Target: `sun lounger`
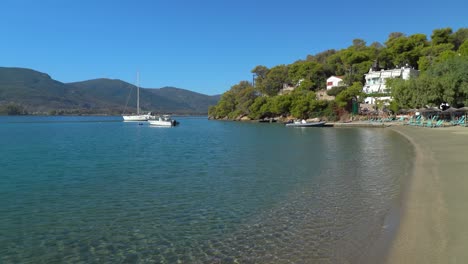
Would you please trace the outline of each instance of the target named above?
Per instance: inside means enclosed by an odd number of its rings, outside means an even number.
[[[433,123],[433,127],[442,127],[444,122],[444,120],[438,120],[434,125]]]
[[[465,124],[465,116],[463,116],[457,120],[452,120],[451,123],[453,125],[459,125],[464,126]]]
[[[429,127],[434,127],[436,123],[436,121],[438,118],[438,116],[433,116],[432,118],[428,120],[424,126]]]

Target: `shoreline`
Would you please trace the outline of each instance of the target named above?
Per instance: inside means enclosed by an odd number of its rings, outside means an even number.
[[[468,129],[463,127],[450,127],[433,129],[404,126],[393,126],[389,128],[402,135],[414,146],[415,152],[414,164],[410,178],[403,180],[402,194],[400,201],[400,221],[393,240],[390,244],[385,263],[461,263],[468,258],[468,229],[466,225],[468,221],[468,212],[464,203],[468,200],[468,160]]]

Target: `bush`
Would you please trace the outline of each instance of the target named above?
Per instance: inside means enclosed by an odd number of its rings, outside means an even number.
[[[10,103],[2,106],[0,106],[0,114],[7,115],[27,115],[28,113],[26,109],[22,106],[14,103]]]
[[[335,96],[339,94],[339,93],[347,88],[347,86],[336,86],[334,87],[333,87],[329,90],[326,91],[327,95],[331,96]]]

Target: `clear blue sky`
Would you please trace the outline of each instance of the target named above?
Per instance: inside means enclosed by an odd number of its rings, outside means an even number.
[[[454,31],[461,27],[468,27],[468,3],[460,0],[428,1],[417,0],[407,1],[352,1],[346,0],[324,1],[296,0],[283,1],[269,0],[192,0],[2,0],[0,4],[0,66],[30,68],[50,74],[53,78],[62,82],[69,82],[100,78],[116,78],[135,84],[136,71],[140,71],[142,87],[149,88],[173,86],[211,95],[222,93],[241,80],[251,80],[251,71],[256,65],[271,66],[290,63],[325,50],[347,48],[355,38],[362,38],[369,44],[375,41],[383,43],[391,32],[402,32],[406,34],[423,33],[429,37],[433,29],[451,27]]]

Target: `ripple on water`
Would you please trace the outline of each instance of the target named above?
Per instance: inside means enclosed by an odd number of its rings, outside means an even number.
[[[0,130],[2,160],[0,186],[0,262],[11,263],[31,262],[114,263],[124,262],[159,263],[300,263],[304,262],[329,263],[358,262],[379,234],[390,205],[398,195],[400,177],[407,170],[410,150],[399,137],[381,129],[334,129],[290,130],[281,126],[212,122],[201,119],[183,119],[183,125],[172,130],[160,130],[142,126],[134,127],[127,123],[89,123],[27,124],[31,131],[27,131],[23,123],[0,124],[9,128]],[[15,136],[22,138],[13,143],[4,140]]]

